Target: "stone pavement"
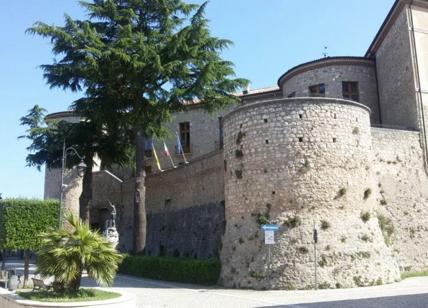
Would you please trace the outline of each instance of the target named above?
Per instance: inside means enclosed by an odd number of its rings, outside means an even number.
[[[281,291],[264,291],[225,289],[218,287],[208,287],[143,279],[118,274],[113,287],[136,295],[138,307],[151,307],[204,308],[219,307],[223,308],[282,307],[290,305],[289,307],[306,307],[301,303],[314,303],[369,298],[374,298],[407,295],[424,294],[428,293],[428,277],[422,277],[410,278],[394,284],[361,288],[347,289],[317,290]],[[85,279],[84,286],[94,286],[93,282]]]

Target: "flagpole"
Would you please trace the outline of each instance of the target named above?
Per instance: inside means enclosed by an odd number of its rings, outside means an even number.
[[[156,162],[158,169],[161,172],[165,171],[161,169],[160,161],[159,161],[154,145],[153,140],[152,142],[152,149]]]
[[[186,158],[184,152],[183,148],[182,147],[180,138],[177,131],[176,130],[176,135],[179,147],[180,150],[183,157],[184,163],[187,164],[189,163]]]
[[[177,168],[176,167],[173,161],[172,157],[168,148],[164,140],[163,142],[164,148],[164,152],[166,156],[168,156],[173,167],[173,168]]]

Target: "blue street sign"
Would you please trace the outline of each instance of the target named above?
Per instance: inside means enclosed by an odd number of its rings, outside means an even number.
[[[262,229],[266,231],[266,230],[277,231],[279,230],[279,226],[274,224],[265,224],[261,226]]]

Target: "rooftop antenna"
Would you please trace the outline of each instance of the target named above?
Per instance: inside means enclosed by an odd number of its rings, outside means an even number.
[[[327,58],[329,56],[328,53],[328,47],[326,46],[324,46],[324,52],[322,54],[324,58]]]

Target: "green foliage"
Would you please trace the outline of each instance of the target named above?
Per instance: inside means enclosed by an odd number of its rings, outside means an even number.
[[[363,287],[365,285],[363,281],[361,276],[353,276],[354,283],[359,287]]]
[[[58,58],[53,64],[42,65],[44,76],[50,86],[77,91],[84,91],[85,96],[73,103],[73,108],[89,117],[101,119],[106,123],[121,123],[122,130],[134,135],[141,129],[146,136],[161,134],[163,124],[171,119],[171,112],[184,110],[186,106],[185,101],[204,101],[204,107],[211,111],[240,100],[234,93],[247,84],[247,80],[234,77],[233,63],[222,59],[220,55],[232,42],[211,36],[205,14],[206,3],[200,5],[188,4],[183,1],[133,1],[111,0],[109,1],[80,1],[90,17],[85,20],[76,20],[66,15],[64,27],[52,26],[42,22],[37,22],[26,32],[50,39],[53,45],[52,51]]]
[[[391,237],[394,232],[394,226],[391,220],[388,218],[382,215],[378,215],[378,220],[379,226],[382,232],[384,239],[385,242],[387,246],[390,246],[392,242]]]
[[[319,289],[327,289],[331,288],[330,284],[326,282],[321,282],[323,283],[319,283],[318,286]]]
[[[330,228],[331,226],[331,225],[328,221],[324,220],[321,220],[321,228],[322,230],[326,230]]]
[[[41,246],[37,253],[37,272],[44,276],[55,276],[55,281],[63,286],[65,290],[78,292],[83,271],[86,270],[89,277],[93,278],[97,283],[103,286],[108,286],[112,284],[120,261],[122,257],[103,236],[96,232],[91,230],[88,224],[84,223],[79,219],[69,213],[66,218],[66,225],[63,229],[45,232],[40,236],[41,242]]]
[[[401,273],[401,279],[404,279],[413,277],[417,277],[428,276],[428,270],[423,270],[425,271],[412,272],[408,271],[404,272]]]
[[[0,247],[3,249],[16,249],[33,250],[39,248],[40,242],[37,236],[41,233],[58,226],[59,202],[54,200],[47,200],[17,199],[5,199],[0,201]]]
[[[342,189],[341,187],[334,198],[336,200],[344,196],[345,195],[347,190],[345,189],[347,188],[342,187]]]
[[[236,149],[235,152],[235,157],[238,158],[242,158],[244,155],[242,150],[238,149]]]
[[[283,222],[283,225],[290,229],[297,227],[301,225],[301,221],[300,217],[296,216],[292,217],[288,217],[286,221]]]
[[[297,248],[299,249],[297,249],[299,253],[303,254],[307,254],[309,252],[308,248],[307,248],[303,246],[299,247]]]
[[[266,277],[262,274],[257,272],[252,270],[252,271],[249,272],[249,276],[256,279],[256,280],[260,281],[264,279]]]
[[[365,200],[369,198],[372,192],[370,188],[367,188],[364,192],[364,194],[363,199]]]
[[[243,171],[238,169],[235,170],[235,175],[238,179],[242,179],[243,175]]]
[[[362,212],[360,215],[360,217],[365,224],[370,218],[370,216],[371,216],[369,212]]]
[[[237,135],[236,142],[237,145],[240,145],[243,139],[246,135],[245,132],[239,131]]]
[[[140,256],[124,255],[123,261],[119,267],[119,272],[123,274],[127,274],[146,278],[163,280],[190,283],[195,283],[209,285],[216,284],[220,273],[220,262],[214,259],[204,260],[198,260],[186,258],[159,257],[147,256]]]
[[[323,253],[320,258],[320,261],[318,261],[318,265],[321,267],[325,267],[328,264],[326,256]]]
[[[270,223],[269,219],[270,221],[270,216],[268,212],[264,213],[258,213],[257,218],[257,223],[260,225],[268,224]]]
[[[366,234],[364,234],[361,238],[362,241],[366,242],[371,241],[370,237]]]
[[[97,289],[92,289],[87,288],[83,289],[80,289],[76,292],[66,292],[60,293],[48,291],[34,291],[30,292],[26,291],[17,292],[17,294],[29,300],[45,302],[72,302],[89,301],[106,300],[116,298],[121,296],[120,293],[105,291]]]

